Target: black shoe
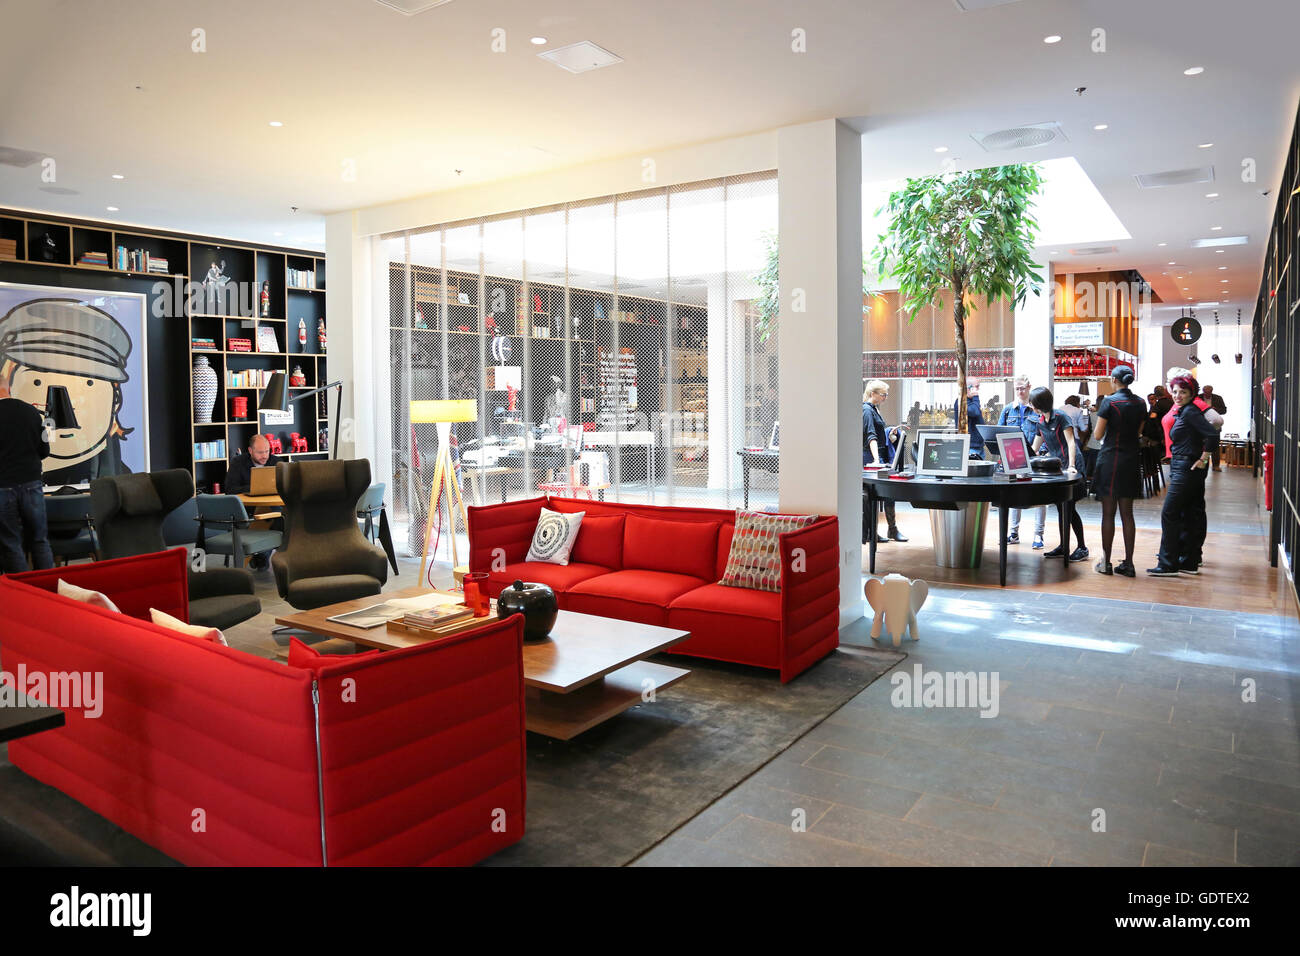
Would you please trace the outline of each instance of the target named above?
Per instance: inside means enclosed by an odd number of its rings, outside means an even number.
[[[1069,559],[1070,562],[1076,562],[1086,560],[1089,556],[1089,549],[1085,546],[1080,546],[1071,553]]]
[[[1180,572],[1175,568],[1158,566],[1154,568],[1147,569],[1147,574],[1154,576],[1175,576]]]
[[[908,541],[908,538],[902,535],[896,527],[895,528],[891,528],[887,536],[887,539],[902,543]]]
[[[883,544],[888,542],[889,540],[888,536],[877,533],[876,537],[877,541],[877,545]]]
[[[1200,572],[1198,567],[1180,567],[1178,573],[1190,575],[1199,575]]]
[[[1100,574],[1110,576],[1114,574],[1114,570],[1109,561],[1101,560],[1095,566],[1095,571]]]
[[[1063,546],[1059,546],[1041,555],[1046,559],[1063,557],[1065,553]]]
[[[1123,561],[1114,566],[1114,573],[1131,578],[1136,576],[1135,568],[1130,561]]]

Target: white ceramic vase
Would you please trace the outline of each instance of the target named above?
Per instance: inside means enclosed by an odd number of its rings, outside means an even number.
[[[192,373],[193,393],[193,419],[196,424],[210,424],[218,389],[217,373],[210,365],[206,356],[195,356]]]

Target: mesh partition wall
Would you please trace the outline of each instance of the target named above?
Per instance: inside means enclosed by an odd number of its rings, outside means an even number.
[[[769,447],[777,411],[776,319],[761,312],[759,281],[777,225],[777,192],[774,172],[588,200],[383,236],[374,241],[376,311],[387,323],[389,347],[375,380],[389,383],[391,406],[374,410],[378,433],[390,436],[395,536],[409,554],[420,554],[429,531],[440,560],[449,557],[446,518],[428,514],[440,426],[410,421],[411,401],[474,399],[478,420],[452,424],[449,437],[458,482],[467,504],[507,501],[549,493],[603,500],[733,507],[743,504],[742,449]],[[749,470],[749,505],[759,509],[776,507],[775,462]]]

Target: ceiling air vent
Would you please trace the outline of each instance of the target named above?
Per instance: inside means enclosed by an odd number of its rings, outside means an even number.
[[[1222,246],[1244,245],[1249,243],[1249,238],[1246,234],[1237,236],[1229,236],[1210,238],[1200,238],[1192,240],[1190,244],[1193,248],[1206,248]]]
[[[1072,256],[1085,256],[1104,255],[1117,252],[1117,247],[1113,245],[1108,246],[1090,246],[1070,249],[1069,251]]]
[[[588,41],[583,41],[541,53],[538,56],[571,73],[582,73],[623,62],[622,58]]]
[[[46,154],[35,151],[9,147],[0,146],[0,165],[7,165],[19,168],[26,168],[40,161]]]
[[[413,16],[435,7],[451,2],[451,0],[375,0],[381,4],[408,16]]]
[[[975,133],[971,136],[986,152],[993,152],[1042,147],[1059,140],[1066,142],[1067,138],[1057,122],[1019,126],[985,133]]]
[[[1140,188],[1147,189],[1198,183],[1213,182],[1215,177],[1214,166],[1209,166],[1144,174],[1135,174],[1135,178]]]

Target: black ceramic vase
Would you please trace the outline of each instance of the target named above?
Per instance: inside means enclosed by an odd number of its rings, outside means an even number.
[[[554,591],[548,586],[537,583],[525,583],[517,579],[513,585],[502,590],[498,597],[498,616],[504,618],[516,613],[523,613],[525,620],[524,640],[538,640],[545,639],[554,625],[558,614],[558,602]]]

